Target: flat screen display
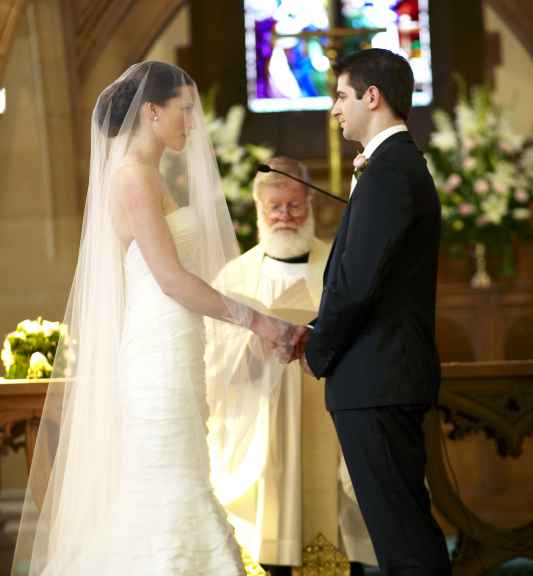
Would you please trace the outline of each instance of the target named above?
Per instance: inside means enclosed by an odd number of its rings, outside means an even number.
[[[319,110],[329,109],[332,103],[327,84],[327,76],[330,64],[326,54],[326,39],[320,36],[312,37],[313,32],[330,30],[328,0],[244,0],[247,84],[249,110],[256,112]],[[432,82],[428,6],[428,0],[341,0],[340,22],[343,27],[370,29],[381,28],[385,31],[365,35],[345,41],[344,51],[352,51],[370,47],[384,47],[404,55],[410,62],[414,72],[416,85],[412,105],[429,105],[432,100]],[[290,35],[308,33],[307,37]]]

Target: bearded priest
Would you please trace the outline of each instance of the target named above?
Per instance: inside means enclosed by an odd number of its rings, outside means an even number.
[[[351,574],[364,574],[361,562],[376,565],[374,553],[362,516],[352,494],[346,494],[342,485],[349,485],[338,480],[339,448],[331,419],[323,407],[324,383],[305,375],[299,364],[295,362],[284,367],[279,382],[269,384],[272,389],[279,385],[279,393],[271,397],[269,414],[263,424],[268,440],[263,462],[256,462],[256,475],[233,501],[225,503],[229,518],[235,527],[237,538],[242,546],[274,576],[290,575],[292,567],[301,566],[303,547],[321,533],[333,544],[344,550],[351,562]],[[247,302],[268,313],[298,324],[304,324],[316,315],[322,291],[322,277],[330,246],[316,237],[311,192],[307,186],[274,172],[257,173],[253,186],[259,236],[259,244],[228,264],[219,276],[219,284],[229,294],[246,298]],[[302,163],[287,157],[270,159],[269,166],[308,182],[308,171]],[[207,347],[206,356],[211,371],[215,370],[217,351]]]

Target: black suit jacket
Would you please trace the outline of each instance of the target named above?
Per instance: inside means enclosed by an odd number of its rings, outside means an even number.
[[[390,137],[377,148],[359,179],[343,216],[324,274],[324,287],[319,310],[306,351],[307,362],[316,377],[326,377],[326,404],[329,411],[401,404],[433,404],[437,399],[440,376],[440,363],[435,343],[435,301],[441,214],[438,196],[424,159],[407,131]]]

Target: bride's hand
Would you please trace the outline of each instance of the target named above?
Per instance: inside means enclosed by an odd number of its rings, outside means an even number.
[[[275,317],[269,316],[256,312],[253,324],[251,328],[256,334],[278,346],[281,345],[295,345],[298,340],[296,332],[298,327],[288,322]]]
[[[305,349],[309,340],[309,329],[305,326],[292,326],[293,330],[291,337],[290,344],[283,349],[282,354],[278,354],[278,357],[281,362],[289,363],[295,360],[299,360],[304,357]]]
[[[257,313],[252,328],[253,331],[264,339],[270,349],[273,349],[280,362],[284,363],[288,363],[300,357],[301,353],[299,345],[306,327],[297,326],[283,320]]]

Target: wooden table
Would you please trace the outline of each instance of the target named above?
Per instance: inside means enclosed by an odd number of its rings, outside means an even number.
[[[16,451],[21,448],[25,448],[28,468],[32,460],[40,419],[49,382],[48,380],[35,381],[21,380],[10,380],[9,383],[0,383],[0,447],[10,448]]]
[[[48,388],[51,382],[64,385],[65,379],[44,379],[40,380],[0,380],[0,447],[16,450],[25,448],[28,467],[31,465],[40,421]]]

